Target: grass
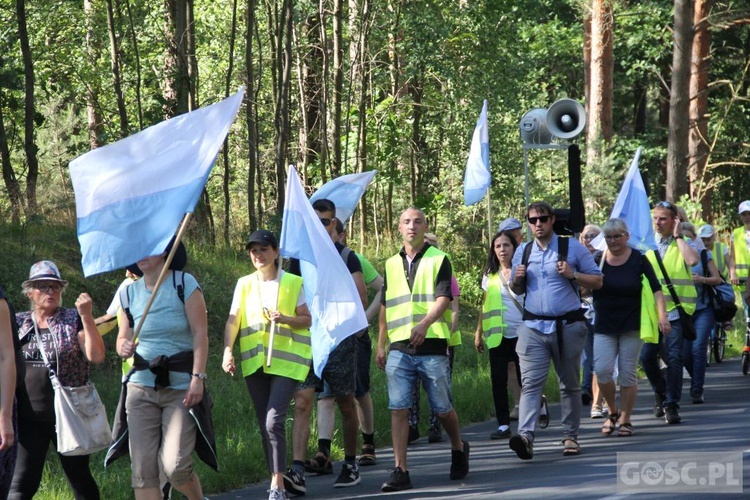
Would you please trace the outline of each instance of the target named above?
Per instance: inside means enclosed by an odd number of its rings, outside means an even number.
[[[223,328],[236,280],[251,270],[241,250],[213,249],[188,243],[189,262],[187,270],[195,275],[202,287],[208,306],[210,351],[207,371],[209,375],[208,387],[215,404],[213,415],[215,425],[220,469],[218,474],[197,460],[196,468],[207,494],[236,489],[247,484],[268,479],[261,447],[261,439],[244,382],[241,377],[230,377],[220,369]],[[20,283],[28,277],[28,269],[34,262],[44,259],[54,260],[70,284],[65,294],[64,305],[71,306],[76,296],[84,290],[93,297],[96,315],[103,314],[123,276],[121,272],[107,273],[86,279],[81,274],[79,247],[72,227],[54,224],[47,221],[37,221],[23,226],[0,225],[0,244],[5,251],[6,259],[0,259],[0,281],[18,311],[28,307],[28,301],[20,294]],[[457,349],[453,379],[454,403],[462,425],[492,418],[493,407],[490,389],[488,355],[478,355],[473,348],[473,333],[476,323],[477,305],[462,303],[461,325],[463,333],[463,345]],[[102,498],[113,500],[133,498],[130,486],[130,464],[127,458],[121,459],[105,470],[103,466],[104,451],[91,457],[91,467],[101,489]],[[92,377],[112,418],[115,410],[120,390],[120,361],[114,352],[115,332],[104,336],[108,356],[103,364],[92,368]],[[375,411],[375,438],[377,446],[390,446],[390,427],[385,374],[374,366],[374,355],[371,369],[372,395]],[[43,500],[67,499],[71,495],[57,458],[50,452],[37,498]],[[729,332],[727,357],[738,356],[744,343],[743,330],[735,329]],[[550,371],[545,391],[551,402],[559,399],[554,370]],[[331,450],[335,460],[344,458],[339,424]],[[429,407],[423,395],[421,407],[421,419],[423,430],[427,427]],[[308,448],[311,455],[316,450],[317,434],[313,424]],[[374,344],[378,332],[371,327],[371,334]],[[288,422],[288,431],[291,436],[291,416]],[[382,260],[373,264],[382,269]]]

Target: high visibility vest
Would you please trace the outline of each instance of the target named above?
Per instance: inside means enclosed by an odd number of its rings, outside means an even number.
[[[656,304],[655,297],[648,280],[644,274],[641,280],[641,285],[642,289],[641,298],[640,333],[640,337],[645,343],[659,344],[658,311]]]
[[[484,339],[487,347],[489,349],[499,346],[502,340],[504,330],[506,326],[503,320],[503,312],[504,308],[501,290],[502,284],[500,279],[499,272],[488,275],[487,288],[482,308],[482,326]]]
[[[750,255],[748,251],[747,243],[745,237],[745,229],[744,226],[734,230],[733,234],[734,256],[736,273],[738,278],[745,279],[748,277],[748,273],[750,261]]]
[[[271,361],[271,366],[265,366],[270,336],[270,321],[265,318],[260,298],[259,275],[256,273],[239,279],[238,286],[242,287],[239,333],[242,375],[247,376],[262,368],[266,374],[282,376],[300,381],[307,377],[312,357],[310,334],[309,329],[296,329],[284,324],[276,324]],[[300,291],[302,287],[302,278],[290,273],[284,273],[281,278],[277,303],[277,308],[283,315],[294,316]]]
[[[721,276],[728,279],[728,273],[725,250],[726,252],[726,247],[723,243],[716,241],[713,246],[712,253],[713,259]]]
[[[685,262],[676,242],[672,240],[662,260],[676,294],[682,305],[684,311],[690,315],[694,313],[697,301],[697,291],[692,276],[692,272]],[[648,250],[646,254],[662,286],[662,290],[665,298],[668,312],[673,310],[676,306],[667,285],[660,267],[656,259],[654,250]]]
[[[386,313],[386,321],[389,339],[390,343],[407,340],[411,337],[411,331],[414,326],[425,318],[436,302],[435,291],[435,284],[440,267],[447,255],[431,245],[426,251],[419,262],[411,291],[404,270],[402,255],[397,254],[386,261],[385,269],[387,286],[385,299]],[[426,338],[436,338],[448,340],[451,335],[450,330],[451,312],[449,307],[439,319],[430,325],[427,330]]]

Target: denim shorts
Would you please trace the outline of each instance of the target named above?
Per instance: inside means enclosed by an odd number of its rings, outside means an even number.
[[[402,410],[409,409],[413,403],[413,387],[419,377],[427,394],[431,409],[438,414],[448,413],[452,408],[452,399],[448,374],[449,360],[448,355],[414,355],[406,354],[400,351],[391,350],[388,355],[385,371],[386,370],[390,410]]]

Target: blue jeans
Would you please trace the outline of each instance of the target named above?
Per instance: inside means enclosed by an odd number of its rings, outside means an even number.
[[[695,312],[693,316],[693,320],[696,331],[696,339],[692,341],[683,340],[683,355],[684,365],[691,377],[691,385],[690,392],[691,396],[703,395],[703,389],[705,377],[707,350],[708,343],[714,323],[714,316],[712,307],[706,307]]]
[[[658,344],[645,343],[641,351],[640,362],[655,393],[666,396],[663,405],[673,404],[679,406],[682,389],[683,365],[682,355],[683,337],[682,326],[679,319],[671,321],[671,332],[665,336],[660,333]],[[660,353],[667,366],[666,377],[660,369],[658,360]]]
[[[402,410],[409,409],[413,403],[413,389],[417,379],[420,379],[427,395],[430,407],[438,415],[450,412],[452,408],[452,400],[449,377],[449,359],[447,355],[411,355],[395,350],[391,350],[388,355],[385,371],[387,376],[387,381],[390,410]]]
[[[594,364],[595,360],[594,353],[594,333],[593,326],[590,320],[586,320],[587,329],[582,357],[583,373],[583,378],[581,384],[582,391],[592,392],[592,382],[594,373]]]

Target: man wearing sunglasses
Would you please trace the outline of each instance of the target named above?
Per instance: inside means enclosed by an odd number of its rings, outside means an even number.
[[[587,328],[581,303],[579,286],[598,290],[603,284],[602,274],[588,250],[574,238],[568,238],[567,259],[562,259],[559,252],[560,239],[553,231],[555,217],[553,207],[548,202],[535,202],[528,206],[527,219],[534,240],[518,247],[514,255],[511,288],[517,294],[525,293],[523,323],[519,326],[516,350],[519,356],[522,379],[518,434],[511,438],[509,445],[522,460],[533,459],[533,445],[543,389],[548,375],[550,360],[554,363],[560,387],[563,436],[563,456],[572,456],[581,453],[578,441],[581,413],[580,360]],[[532,245],[530,252],[525,250],[527,245]]]
[[[663,336],[660,332],[660,344],[645,343],[641,350],[640,361],[655,394],[654,416],[658,418],[664,417],[667,424],[677,424],[682,421],[678,411],[681,397],[683,378],[683,361],[682,357],[683,339],[683,328],[678,310],[667,285],[654,251],[647,251],[646,255],[660,280],[667,305],[668,318],[671,325],[670,333]],[[692,315],[695,310],[697,299],[697,292],[693,282],[691,267],[700,262],[699,252],[685,240],[677,206],[670,202],[663,201],[654,206],[653,219],[659,255],[683,309],[687,314]],[[667,366],[666,375],[660,368],[658,359],[660,355]]]

